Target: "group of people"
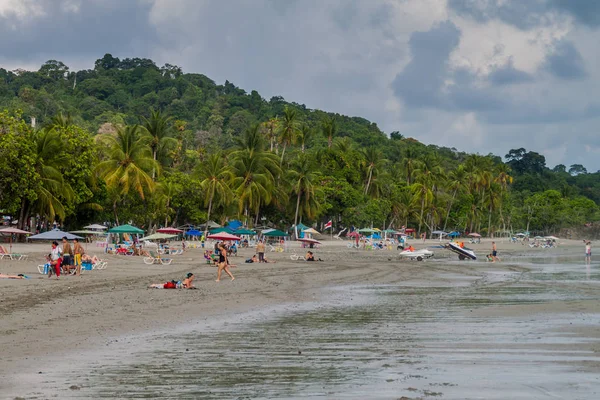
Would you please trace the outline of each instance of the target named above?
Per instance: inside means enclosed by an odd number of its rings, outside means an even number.
[[[73,239],[73,245],[71,245],[66,237],[62,237],[62,245],[61,247],[57,241],[53,241],[51,247],[51,252],[47,255],[47,260],[50,265],[48,269],[48,279],[54,274],[58,280],[62,271],[68,274],[73,274],[77,276],[81,275],[82,262],[89,262],[94,263],[98,261],[96,256],[93,257],[86,255],[83,246],[80,244],[78,239]]]

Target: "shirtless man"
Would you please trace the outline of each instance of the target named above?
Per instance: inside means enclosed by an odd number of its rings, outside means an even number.
[[[183,288],[185,288],[189,289],[194,288],[193,283],[194,278],[195,278],[194,274],[190,272],[190,274],[189,272],[184,280],[183,280],[182,284]]]
[[[219,257],[218,270],[216,282],[220,282],[221,274],[223,270],[230,276],[232,281],[235,279],[231,272],[229,271],[229,267],[227,257],[227,250],[225,245],[222,241],[220,244],[219,242]]]

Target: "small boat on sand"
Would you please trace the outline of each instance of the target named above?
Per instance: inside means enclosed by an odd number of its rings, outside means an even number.
[[[462,247],[458,244],[454,242],[448,242],[450,243],[446,244],[445,248],[457,254],[458,254],[458,258],[461,260],[469,259],[476,260],[477,258],[475,254],[471,249],[464,247]]]
[[[411,260],[422,261],[429,258],[433,257],[434,253],[432,251],[425,249],[422,249],[418,250],[405,250],[399,253],[399,256],[410,259]]]

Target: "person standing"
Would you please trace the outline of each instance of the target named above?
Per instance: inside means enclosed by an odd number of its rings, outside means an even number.
[[[258,262],[261,263],[265,262],[264,257],[265,249],[265,245],[263,241],[264,240],[259,240],[257,244],[256,249],[258,256]]]
[[[52,274],[51,268],[54,267],[55,273],[58,280],[60,276],[60,272],[62,261],[63,261],[61,255],[63,250],[59,246],[57,241],[53,241],[52,244],[50,256],[50,262],[51,266],[48,270],[48,278],[50,278]]]
[[[68,241],[66,236],[62,238],[62,264],[65,268],[67,274],[69,274],[71,269],[71,266],[73,266],[73,254],[74,254]]]
[[[78,239],[74,239],[73,251],[74,255],[74,262],[76,269],[76,275],[79,276],[81,275],[82,261],[82,257],[85,252],[82,245],[79,243]]]
[[[500,261],[500,260],[497,255],[497,247],[495,241],[493,241],[492,244],[492,256],[495,262],[496,261]]]
[[[584,240],[585,246],[585,258],[587,263],[590,263],[591,261],[591,241]]]
[[[231,281],[235,279],[231,272],[229,270],[227,255],[227,249],[224,243],[225,242],[220,242],[219,245],[219,257],[218,270],[216,282],[220,282],[221,274],[223,270],[231,277]]]

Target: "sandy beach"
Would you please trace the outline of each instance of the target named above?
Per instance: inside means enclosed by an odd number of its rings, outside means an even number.
[[[0,375],[6,377],[0,383],[0,398],[46,398],[49,394],[25,381],[23,377],[48,374],[52,361],[104,348],[124,335],[132,337],[200,321],[209,321],[267,309],[273,306],[319,302],[325,291],[356,285],[363,287],[389,285],[414,290],[418,299],[421,288],[445,287],[481,293],[481,287],[518,287],[520,277],[532,269],[520,259],[580,257],[583,280],[569,283],[569,292],[580,293],[578,297],[510,304],[483,304],[487,294],[481,294],[481,303],[469,310],[470,317],[529,319],[543,314],[548,321],[557,315],[578,313],[597,322],[600,316],[598,267],[594,262],[586,268],[583,259],[583,244],[579,241],[560,240],[557,248],[547,249],[535,248],[497,240],[501,263],[458,261],[454,254],[435,247],[436,258],[422,262],[401,261],[397,251],[366,251],[346,248],[346,242],[327,240],[315,254],[326,261],[311,263],[290,260],[290,252],[266,254],[275,264],[245,264],[244,260],[253,254],[252,249],[243,249],[233,260],[238,266],[231,269],[237,280],[224,279],[219,283],[215,282],[216,268],[206,265],[199,248],[174,257],[172,265],[145,265],[140,257],[106,255],[90,247],[90,254],[97,254],[109,262],[105,270],[85,272],[81,277],[63,276],[58,280],[39,275],[36,268],[47,251],[48,244],[15,244],[12,251],[30,254],[27,261],[0,260],[0,273],[29,275],[27,280],[0,280],[0,344],[2,351]],[[569,334],[583,339],[569,347],[574,351],[583,351],[594,356],[572,367],[585,372],[600,373],[598,327],[588,323],[574,324],[570,323]],[[188,271],[195,273],[197,290],[170,290],[148,289],[148,284],[183,278]],[[471,245],[482,260],[491,250],[491,240],[483,240],[481,244]],[[422,297],[432,304],[444,300],[433,290],[424,290]],[[413,394],[401,398],[425,398],[428,394],[418,387]],[[66,390],[65,383],[46,384],[47,389]],[[304,250],[294,243],[291,250],[301,255]],[[438,240],[427,240],[427,247],[439,245]],[[82,391],[70,397],[89,398]],[[424,243],[413,241],[414,246],[422,249]],[[543,288],[554,282],[540,281]],[[568,329],[560,324],[551,329]],[[566,284],[561,281],[553,284],[559,286]]]

